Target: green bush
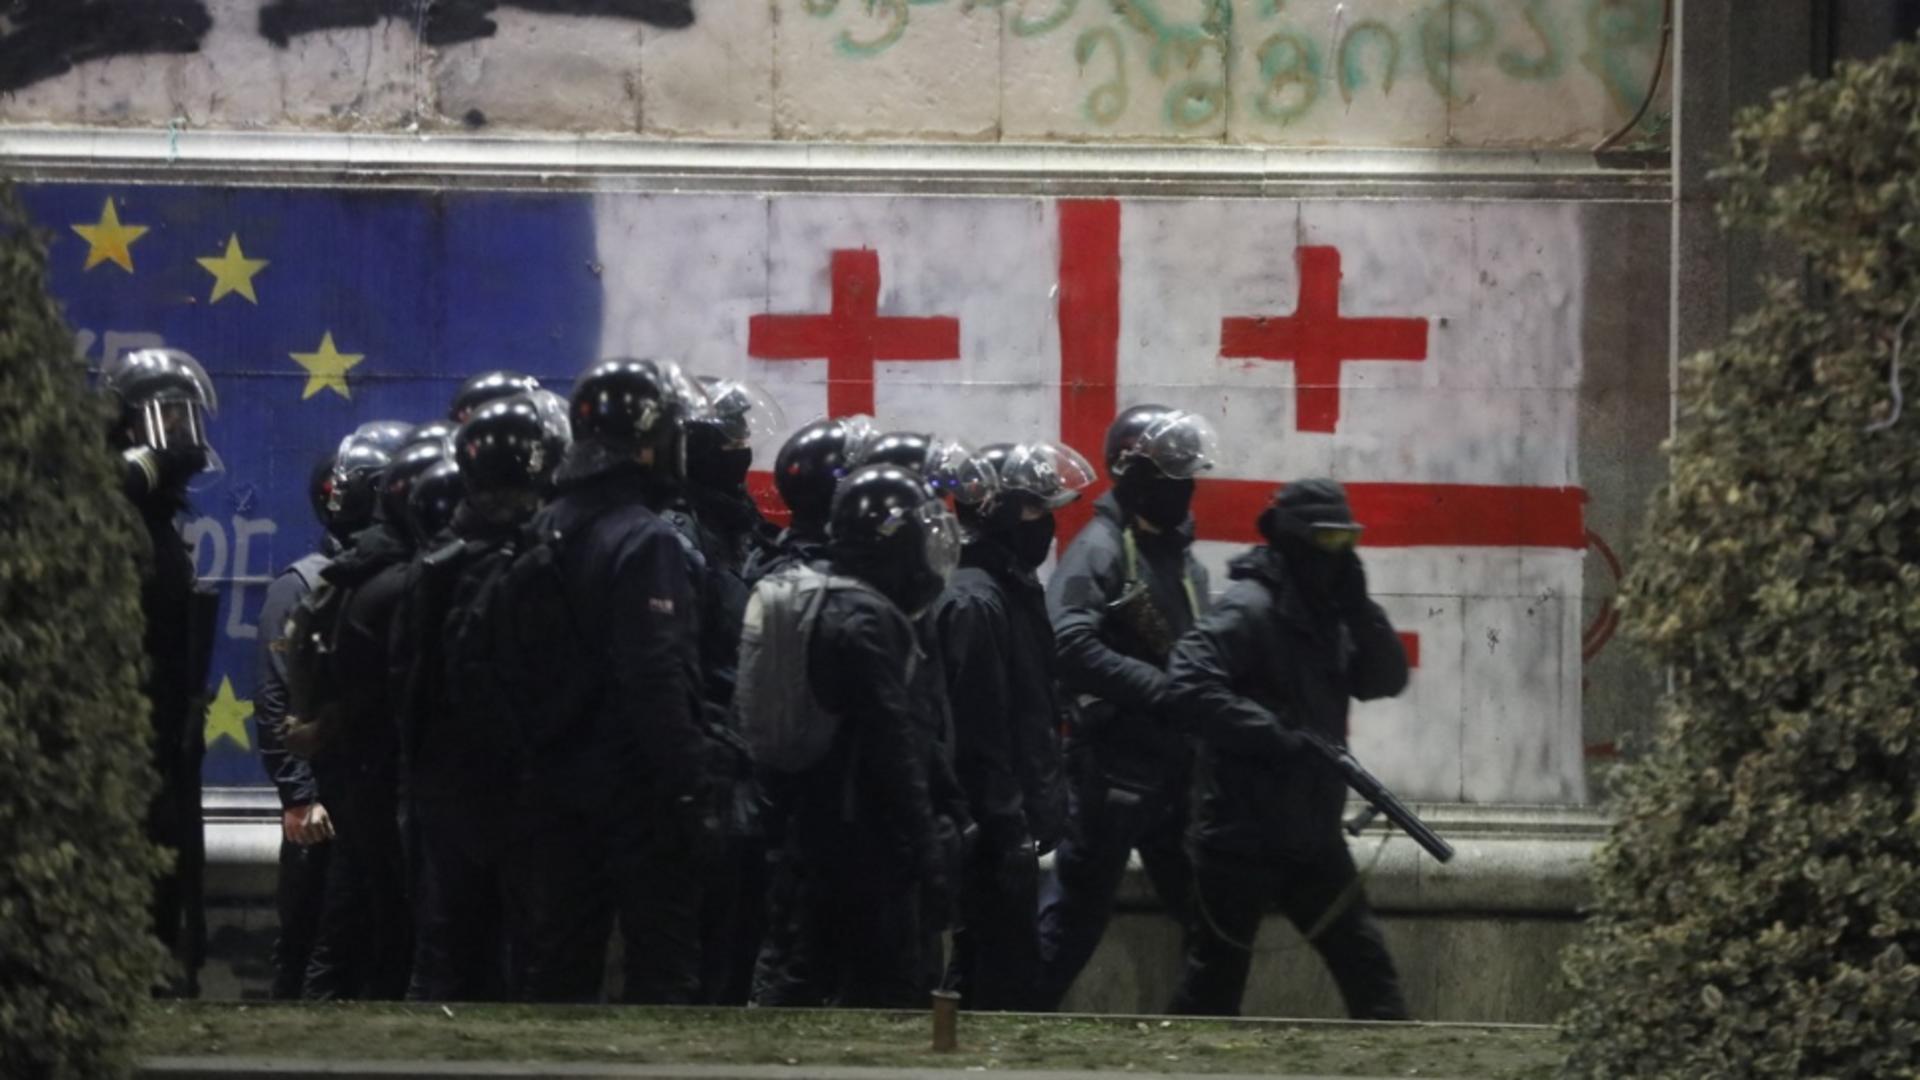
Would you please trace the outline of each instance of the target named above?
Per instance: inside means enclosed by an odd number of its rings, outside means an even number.
[[[1569,1077],[1912,1077],[1920,1074],[1920,481],[1920,263],[1920,50],[1909,44],[1872,64],[1843,67],[1830,81],[1806,81],[1739,119],[1722,215],[1731,226],[1765,230],[1804,254],[1808,280],[1774,285],[1765,308],[1743,319],[1725,344],[1684,364],[1669,483],[1653,500],[1638,563],[1627,584],[1629,633],[1673,678],[1656,743],[1622,774],[1617,826],[1598,858],[1591,935],[1569,955],[1568,976],[1581,1001],[1568,1015]]]
[[[132,1022],[164,963],[146,905],[164,856],[144,838],[143,816],[154,781],[148,756],[149,714],[139,688],[142,640],[137,571],[142,533],[118,489],[117,469],[104,445],[103,415],[85,385],[72,337],[47,291],[45,252],[10,190],[0,185],[0,836],[0,1077],[93,1080],[127,1073]]]

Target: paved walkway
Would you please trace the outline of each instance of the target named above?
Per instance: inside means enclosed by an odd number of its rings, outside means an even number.
[[[1144,1070],[1080,1071],[1031,1071],[832,1066],[534,1064],[371,1061],[293,1062],[240,1058],[153,1058],[141,1063],[136,1074],[139,1080],[235,1080],[254,1077],[263,1080],[399,1080],[416,1077],[425,1080],[977,1080],[989,1076],[994,1080],[1113,1080],[1157,1075]],[[1287,1074],[1205,1074],[1209,1080],[1332,1080],[1336,1078]],[[1369,1080],[1348,1076],[1339,1080]],[[1439,1077],[1425,1077],[1421,1080],[1447,1080]]]

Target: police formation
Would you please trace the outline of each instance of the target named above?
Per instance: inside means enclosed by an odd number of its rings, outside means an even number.
[[[772,474],[791,523],[777,531],[748,497],[748,464],[783,430],[777,407],[750,384],[690,376],[669,362],[613,359],[590,368],[564,400],[526,376],[494,371],[467,380],[444,421],[363,423],[311,472],[309,497],[327,539],[273,581],[264,604],[257,696],[259,754],[283,805],[276,997],[916,1007],[942,987],[977,1009],[1055,1009],[1101,940],[1132,854],[1186,937],[1186,965],[1170,1007],[1199,1015],[1238,1012],[1262,914],[1278,907],[1328,963],[1352,1016],[1403,1019],[1408,1011],[1341,827],[1349,785],[1411,830],[1423,828],[1343,751],[1349,701],[1398,694],[1409,676],[1400,641],[1369,592],[1344,491],[1328,479],[1286,486],[1256,522],[1267,542],[1236,558],[1219,595],[1192,554],[1195,480],[1220,459],[1213,430],[1199,415],[1145,404],[1116,417],[1105,442],[1106,492],[1043,586],[1059,511],[1095,486],[1095,470],[1070,448],[1040,441],[971,448],[954,439],[882,431],[863,415],[810,422],[778,446]],[[152,811],[152,835],[181,855],[156,892],[155,925],[191,973],[197,961],[199,738],[190,700],[205,681],[211,618],[174,525],[189,477],[215,464],[205,428],[215,389],[191,356],[149,349],[108,364],[101,381],[122,406],[112,437],[154,547],[144,587],[156,761],[166,781]]]

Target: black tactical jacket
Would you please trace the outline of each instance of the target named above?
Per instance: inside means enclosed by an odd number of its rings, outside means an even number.
[[[1184,633],[1208,601],[1208,577],[1191,553],[1191,524],[1175,532],[1158,536],[1123,527],[1121,507],[1110,493],[1097,500],[1094,517],[1067,548],[1046,589],[1056,643],[1057,673],[1064,690],[1081,696],[1071,736],[1094,745],[1103,765],[1148,783],[1183,785],[1189,756],[1181,719],[1168,710],[1166,673],[1153,645],[1142,638],[1132,619],[1108,610],[1137,582],[1173,639]],[[1136,560],[1127,557],[1126,531],[1133,532]]]
[[[1408,666],[1403,647],[1380,606],[1368,601],[1363,616],[1343,618],[1311,610],[1295,587],[1283,556],[1262,546],[1237,557],[1230,566],[1234,583],[1218,604],[1178,646],[1169,668],[1171,701],[1194,723],[1199,745],[1191,836],[1197,849],[1249,856],[1297,854],[1342,843],[1340,826],[1347,790],[1343,778],[1325,759],[1288,736],[1289,729],[1308,729],[1339,746],[1346,742],[1349,702],[1397,695],[1408,683]]]
[[[1028,834],[1048,848],[1058,841],[1064,813],[1064,792],[1060,784],[1058,736],[1059,712],[1054,683],[1054,640],[1043,591],[1033,573],[1019,570],[1004,549],[986,540],[967,544],[960,566],[931,614],[937,622],[956,735],[956,769],[974,817],[989,842],[1010,842]]]

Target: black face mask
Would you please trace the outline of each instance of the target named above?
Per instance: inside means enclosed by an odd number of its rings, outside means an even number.
[[[698,455],[689,463],[689,479],[694,483],[712,490],[730,493],[743,488],[754,455],[750,446],[741,448],[716,450]]]
[[[1344,587],[1346,575],[1357,560],[1351,551],[1328,552],[1313,542],[1310,528],[1294,515],[1277,507],[1270,507],[1258,518],[1257,527],[1272,548],[1283,556],[1296,586],[1312,608],[1322,609],[1331,605]]]
[[[1116,489],[1116,496],[1129,511],[1162,532],[1177,529],[1188,520],[1196,483],[1191,479],[1176,479],[1155,475],[1136,479],[1126,478]]]
[[[1036,519],[1019,521],[1006,533],[1006,544],[1018,564],[1028,570],[1034,570],[1043,564],[1050,553],[1056,532],[1056,520],[1051,512]]]

